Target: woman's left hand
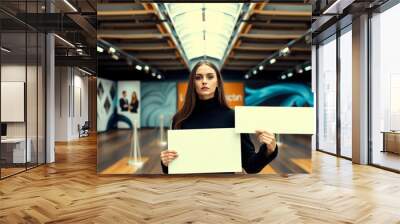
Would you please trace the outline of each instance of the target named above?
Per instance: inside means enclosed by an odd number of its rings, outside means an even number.
[[[273,153],[276,147],[276,142],[275,135],[272,133],[268,132],[264,130],[256,130],[256,135],[259,142],[263,144],[263,143],[266,144],[268,152],[268,154]]]

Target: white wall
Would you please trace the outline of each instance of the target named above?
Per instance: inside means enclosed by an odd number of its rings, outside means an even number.
[[[44,128],[45,122],[43,113],[44,105],[44,95],[45,91],[43,88],[43,74],[40,65],[39,67],[33,66],[27,66],[19,64],[5,64],[1,66],[1,82],[24,82],[26,87],[26,102],[23,102],[22,108],[14,109],[23,114],[26,112],[26,120],[19,122],[7,122],[7,138],[24,138],[25,134],[29,140],[32,158],[31,162],[36,162],[36,158],[39,158],[40,163],[44,163]],[[17,113],[12,111],[14,108],[6,107],[2,107],[1,109],[3,113]],[[20,90],[20,94],[24,94],[24,90]],[[2,98],[8,96],[2,94]],[[37,152],[40,155],[37,157]]]
[[[56,67],[56,78],[55,109],[56,128],[55,139],[57,141],[67,141],[79,138],[78,137],[78,124],[83,125],[88,119],[88,78],[84,76],[80,71],[75,68],[69,67]]]
[[[12,81],[25,82],[26,69],[25,65],[2,65],[1,68],[1,81]],[[7,123],[7,136],[10,137],[25,137],[25,122],[9,122],[11,123]],[[28,71],[33,69],[33,67],[28,67]],[[1,108],[1,110],[7,110],[7,108]]]

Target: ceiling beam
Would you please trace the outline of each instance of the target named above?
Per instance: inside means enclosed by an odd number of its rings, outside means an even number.
[[[136,57],[142,60],[149,60],[166,59],[177,59],[177,56],[174,54],[168,53],[170,54],[151,54],[153,55],[148,54],[144,54],[138,53],[140,54],[132,54]]]
[[[248,23],[243,23],[242,25],[244,26],[240,27],[238,32],[234,38],[234,44],[230,46],[230,49],[227,49],[227,53],[223,59],[223,62],[221,67],[224,67],[226,62],[228,58],[226,55],[231,55],[232,52],[234,48],[239,46],[242,44],[242,40],[240,39],[240,35],[243,34],[247,34],[250,30],[252,28],[252,24]],[[255,9],[263,9],[261,8],[265,7],[266,3],[265,2],[263,3],[256,3],[252,5],[248,12],[247,11],[244,17],[242,18],[246,20],[251,17],[251,15]],[[242,24],[242,20],[237,22],[241,22]]]
[[[97,16],[133,16],[150,15],[154,15],[156,11],[152,10],[110,10],[108,11],[97,11]]]
[[[164,34],[127,34],[109,33],[98,33],[97,35],[97,39],[123,39],[127,40],[127,39],[131,40],[144,39],[163,39],[169,37],[168,35]]]
[[[285,46],[278,45],[276,46],[269,46],[265,47],[259,46],[260,47],[254,46],[243,46],[235,47],[235,50],[252,51],[276,51],[281,49]],[[296,51],[307,52],[311,51],[311,48],[309,48],[303,47],[305,48],[299,47],[294,47],[289,49],[292,51]]]
[[[253,39],[264,40],[273,40],[290,39],[297,39],[301,37],[303,35],[301,34],[292,34],[288,33],[286,34],[240,34],[240,37],[243,38]]]
[[[183,66],[179,61],[175,60],[171,60],[167,61],[154,61],[148,62],[155,66],[163,67],[164,66]]]
[[[186,60],[185,61],[177,48],[177,47],[173,41],[173,38],[171,33],[167,31],[167,30],[164,23],[160,23],[162,24],[156,24],[157,28],[161,34],[166,34],[170,37],[169,38],[167,41],[169,47],[176,49],[175,52],[176,57],[177,57],[182,64],[188,68],[189,68],[189,66]],[[154,6],[150,3],[143,3],[144,8],[154,10]],[[156,11],[156,16],[157,14],[158,19],[161,19],[161,15],[160,15],[159,11]]]
[[[166,50],[173,50],[176,48],[168,46],[164,43],[145,43],[137,44],[131,43],[133,44],[115,44],[115,46],[123,50],[132,51],[149,51]]]
[[[268,16],[281,16],[306,17],[310,17],[311,20],[312,12],[310,11],[298,11],[280,10],[253,10],[253,14],[263,15]]]
[[[254,28],[256,29],[260,29],[277,30],[284,30],[289,32],[293,30],[297,31],[300,30],[307,30],[309,27],[310,23],[308,22],[303,22],[297,23],[290,21],[291,22],[287,22],[281,23],[283,22],[276,23],[278,22],[264,23],[256,22],[252,23]]]

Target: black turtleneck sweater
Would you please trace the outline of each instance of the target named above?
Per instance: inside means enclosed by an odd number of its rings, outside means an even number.
[[[235,128],[234,110],[221,106],[215,96],[214,98],[207,100],[201,100],[197,99],[196,105],[191,115],[182,124],[181,129],[195,129],[218,128]],[[241,150],[242,166],[247,173],[258,173],[270,162],[277,157],[278,151],[278,147],[276,147],[274,152],[268,155],[267,154],[267,148],[264,143],[256,154],[254,146],[251,140],[249,134],[241,134]],[[161,163],[162,167],[163,173],[168,173],[168,167]]]

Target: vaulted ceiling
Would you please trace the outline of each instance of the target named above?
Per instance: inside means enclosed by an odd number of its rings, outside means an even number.
[[[189,3],[132,3],[132,1],[102,0],[97,3],[97,11],[98,29],[97,33],[98,43],[106,50],[99,55],[99,68],[107,73],[121,73],[134,70],[137,63],[142,66],[148,66],[157,73],[169,74],[185,70],[185,75],[196,60],[205,57],[210,58],[220,66],[222,70],[234,71],[244,74],[248,73],[262,65],[264,71],[284,72],[293,69],[297,66],[309,63],[311,59],[311,47],[309,33],[311,22],[311,6],[308,1],[300,0],[279,1],[273,0],[263,2],[234,4],[226,2],[225,12],[223,5],[219,7],[200,3],[192,3],[192,8]],[[109,47],[113,47],[116,51],[118,60],[113,59],[108,51]],[[283,55],[278,52],[288,46],[290,51]],[[277,59],[275,63],[265,63],[267,59],[273,58]]]

